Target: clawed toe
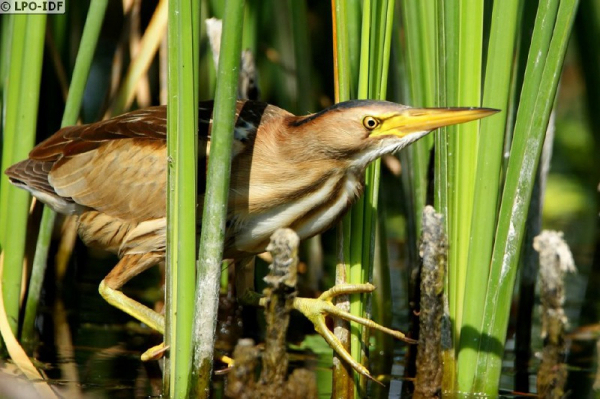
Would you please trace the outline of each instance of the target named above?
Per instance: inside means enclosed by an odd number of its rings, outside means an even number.
[[[371,320],[354,315],[340,309],[333,304],[332,299],[340,295],[367,293],[371,292],[376,288],[371,284],[343,284],[337,285],[326,291],[318,298],[296,298],[294,301],[294,308],[304,314],[314,325],[316,330],[326,341],[337,354],[350,364],[353,369],[359,373],[377,382],[371,376],[368,370],[354,359],[344,348],[342,344],[326,325],[325,320],[326,315],[338,317],[361,324],[368,327],[379,330],[405,342],[413,344],[418,342],[407,337],[401,332],[387,328],[376,323]]]

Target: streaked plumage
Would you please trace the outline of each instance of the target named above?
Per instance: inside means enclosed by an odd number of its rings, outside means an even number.
[[[302,239],[322,232],[333,225],[362,192],[363,172],[368,163],[413,141],[427,132],[404,138],[384,137],[368,141],[369,130],[362,126],[362,120],[371,108],[372,113],[398,109],[398,104],[370,101],[356,101],[339,104],[323,112],[303,117],[298,117],[267,103],[238,101],[233,154],[227,237],[225,255],[233,258],[264,251],[271,234],[279,227],[292,227]],[[26,189],[59,212],[81,215],[79,231],[85,242],[122,255],[147,252],[164,252],[166,200],[166,107],[160,106],[136,111],[94,124],[64,128],[32,150],[29,159],[12,166],[5,172],[14,184]],[[210,146],[212,101],[199,105],[199,158],[205,158]],[[206,162],[201,160],[198,205],[202,207]],[[349,121],[364,129],[357,135],[346,132]],[[152,233],[157,235],[150,246],[145,241]],[[328,132],[319,126],[327,116]],[[354,112],[359,106],[364,110],[358,116]]]
[[[299,117],[272,105],[251,101],[238,101],[234,136],[231,185],[229,195],[225,251],[225,257],[239,259],[264,251],[273,232],[282,227],[292,227],[302,239],[321,233],[333,225],[362,193],[365,167],[380,156],[399,150],[438,127],[478,119],[491,114],[494,110],[458,108],[452,109],[416,109],[389,102],[363,100],[341,103],[315,114]],[[126,304],[116,291],[132,277],[164,259],[166,240],[166,189],[167,167],[166,140],[166,107],[160,106],[135,111],[104,121],[82,126],[66,127],[33,149],[27,159],[7,169],[6,173],[14,184],[27,190],[59,212],[79,215],[79,233],[84,242],[117,253],[121,260],[101,284],[100,291],[107,300],[160,331],[163,321],[153,314],[131,309],[137,305]],[[198,218],[202,216],[207,156],[210,152],[210,135],[213,102],[199,104],[199,145]]]

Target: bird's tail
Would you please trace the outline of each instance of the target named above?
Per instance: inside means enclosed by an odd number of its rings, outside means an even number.
[[[80,213],[81,207],[69,198],[65,198],[58,195],[48,181],[48,175],[52,168],[54,162],[41,161],[37,160],[27,159],[17,163],[6,169],[4,173],[6,174],[13,185],[28,191],[35,197],[59,213],[68,214],[75,214]]]

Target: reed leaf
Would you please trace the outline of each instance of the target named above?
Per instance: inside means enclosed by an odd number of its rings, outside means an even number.
[[[467,262],[470,240],[470,234],[472,215],[471,211],[474,198],[475,175],[477,156],[477,146],[479,127],[479,121],[455,126],[450,136],[448,154],[453,164],[450,186],[452,199],[448,217],[450,226],[449,243],[449,273],[453,273],[456,277],[456,307],[453,315],[455,326],[455,343],[459,339],[462,322],[466,291]],[[483,2],[476,0],[461,0],[458,4],[458,15],[460,28],[458,33],[457,76],[457,85],[458,89],[454,98],[447,97],[447,101],[455,106],[481,106],[481,96],[482,45],[483,35]]]
[[[508,1],[506,2],[495,2],[492,14],[492,21],[485,74],[483,106],[500,109],[500,113],[482,120],[480,128],[475,177],[475,194],[472,212],[472,222],[465,287],[465,299],[458,360],[459,378],[459,391],[472,379],[471,373],[475,371],[471,366],[475,361],[477,354],[476,344],[479,340],[478,332],[483,310],[482,306],[472,306],[483,302],[486,294],[485,286],[481,281],[487,281],[489,270],[487,266],[490,262],[497,219],[501,171],[508,102],[511,86],[512,61],[515,53],[515,42],[518,2]]]
[[[520,105],[518,111],[508,167],[505,187],[503,192],[495,243],[491,262],[490,277],[483,315],[482,336],[476,367],[473,388],[473,392],[483,392],[489,395],[497,395],[503,352],[503,345],[497,345],[505,341],[512,295],[521,246],[523,239],[526,216],[538,163],[550,114],[552,109],[568,41],[578,2],[577,0],[565,0],[560,2],[556,13],[553,2],[541,2],[534,29]]]

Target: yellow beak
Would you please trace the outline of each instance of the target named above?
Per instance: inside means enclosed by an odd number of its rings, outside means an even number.
[[[414,132],[423,132],[450,125],[458,124],[476,120],[492,115],[500,111],[499,110],[487,108],[460,108],[408,108],[404,110],[399,114],[394,114],[383,120],[381,125],[371,133],[371,136],[394,135],[401,137]]]

